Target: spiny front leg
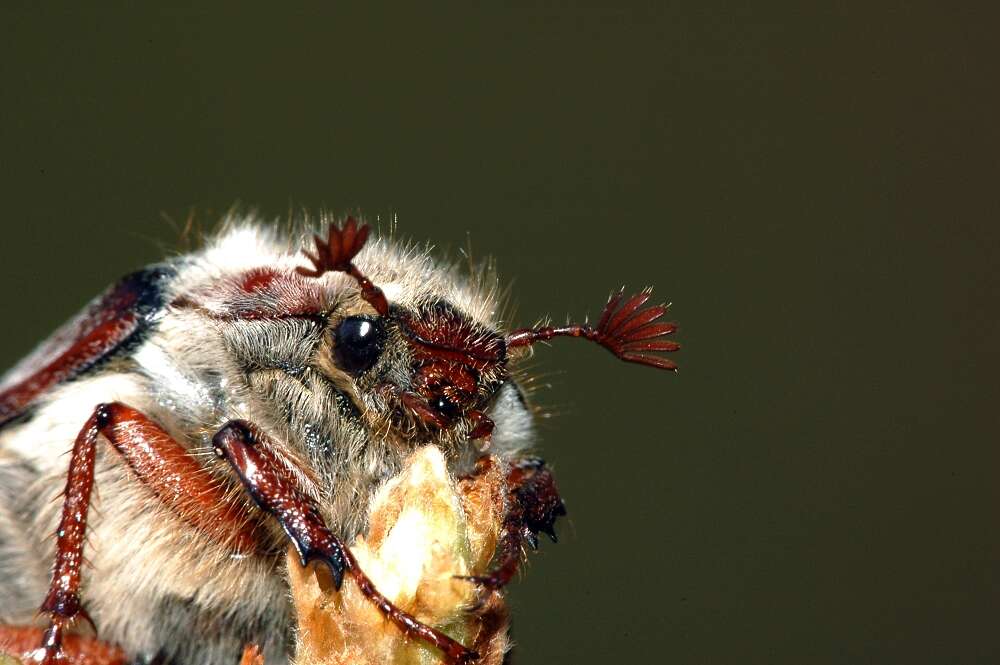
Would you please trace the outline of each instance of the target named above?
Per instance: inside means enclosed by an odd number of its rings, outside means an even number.
[[[557,542],[554,526],[557,518],[566,514],[566,509],[556,487],[554,477],[543,460],[535,458],[524,458],[513,463],[507,475],[508,505],[500,535],[500,556],[498,565],[488,574],[481,576],[465,576],[461,577],[489,589],[499,589],[511,581],[519,568],[523,554],[523,543],[527,542],[533,549],[537,548],[537,533],[545,533],[553,542]],[[488,457],[481,461],[477,474],[496,461]]]
[[[332,573],[335,587],[339,589],[345,572],[351,576],[360,590],[387,618],[408,635],[424,641],[440,649],[450,663],[461,664],[473,662],[479,656],[443,633],[422,623],[396,606],[376,589],[374,584],[360,568],[352,553],[326,526],[315,503],[300,488],[290,468],[274,454],[261,432],[244,421],[232,421],[220,430],[213,439],[216,451],[230,463],[254,500],[261,509],[275,517],[295,547],[303,567],[314,561],[326,564]]]
[[[238,506],[231,503],[219,485],[187,451],[161,428],[140,412],[121,403],[99,404],[78,435],[72,450],[56,544],[56,553],[50,589],[39,611],[49,616],[49,625],[44,634],[40,650],[27,654],[32,660],[48,665],[62,660],[64,633],[81,618],[94,625],[80,601],[81,572],[88,514],[94,481],[96,446],[101,436],[105,437],[143,483],[152,490],[158,499],[191,525],[239,551],[252,551],[255,541],[253,530]]]

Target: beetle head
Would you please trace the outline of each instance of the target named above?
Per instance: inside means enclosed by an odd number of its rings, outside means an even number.
[[[326,238],[314,237],[315,252],[304,251],[313,266],[297,268],[299,275],[316,278],[328,272],[343,272],[356,279],[362,300],[376,312],[374,317],[347,317],[334,329],[333,352],[340,369],[358,377],[376,365],[390,345],[406,358],[408,371],[372,386],[390,407],[395,425],[405,430],[406,423],[418,429],[447,430],[462,422],[468,423],[465,433],[471,439],[490,437],[494,424],[484,411],[508,377],[508,352],[559,336],[581,337],[599,343],[623,360],[663,369],[676,369],[671,361],[654,353],[677,350],[678,344],[661,339],[675,330],[674,324],[656,322],[666,311],[666,306],[643,307],[651,294],[648,290],[622,301],[623,292],[611,297],[597,326],[587,324],[519,329],[507,335],[474,322],[449,302],[435,298],[418,304],[390,302],[380,287],[372,282],[353,262],[367,240],[369,228],[348,217],[343,227],[331,224]]]

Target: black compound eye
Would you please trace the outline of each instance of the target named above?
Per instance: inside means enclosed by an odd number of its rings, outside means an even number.
[[[379,320],[359,316],[344,319],[334,331],[334,356],[338,367],[351,374],[357,374],[368,370],[375,364],[382,352],[384,344],[385,334],[384,328]]]
[[[460,415],[460,406],[450,399],[442,395],[434,399],[431,406],[439,413],[449,419],[453,419]]]

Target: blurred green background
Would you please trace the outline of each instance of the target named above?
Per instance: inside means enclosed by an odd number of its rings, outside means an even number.
[[[554,2],[513,8],[373,6],[365,10],[253,11],[240,3],[217,9],[0,9],[0,174],[3,208],[0,266],[4,293],[0,364],[7,367],[114,278],[161,256],[190,212],[209,224],[237,200],[274,219],[299,206],[391,219],[410,237],[491,253],[514,286],[521,321],[597,312],[613,286],[655,284],[681,326],[677,376],[617,363],[602,350],[567,340],[535,356],[548,388],[536,396],[559,415],[542,423],[544,454],[554,467],[571,513],[558,546],[546,542],[513,592],[518,663],[986,663],[1000,660],[998,472],[998,105],[996,17],[954,8],[885,3],[825,6],[724,4],[607,6]]]

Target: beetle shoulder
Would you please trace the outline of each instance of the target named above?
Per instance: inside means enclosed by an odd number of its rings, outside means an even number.
[[[6,374],[0,382],[0,427],[24,417],[43,394],[62,384],[92,373],[111,359],[127,353],[142,343],[164,309],[167,285],[176,273],[175,266],[160,263],[131,273],[113,285]]]

